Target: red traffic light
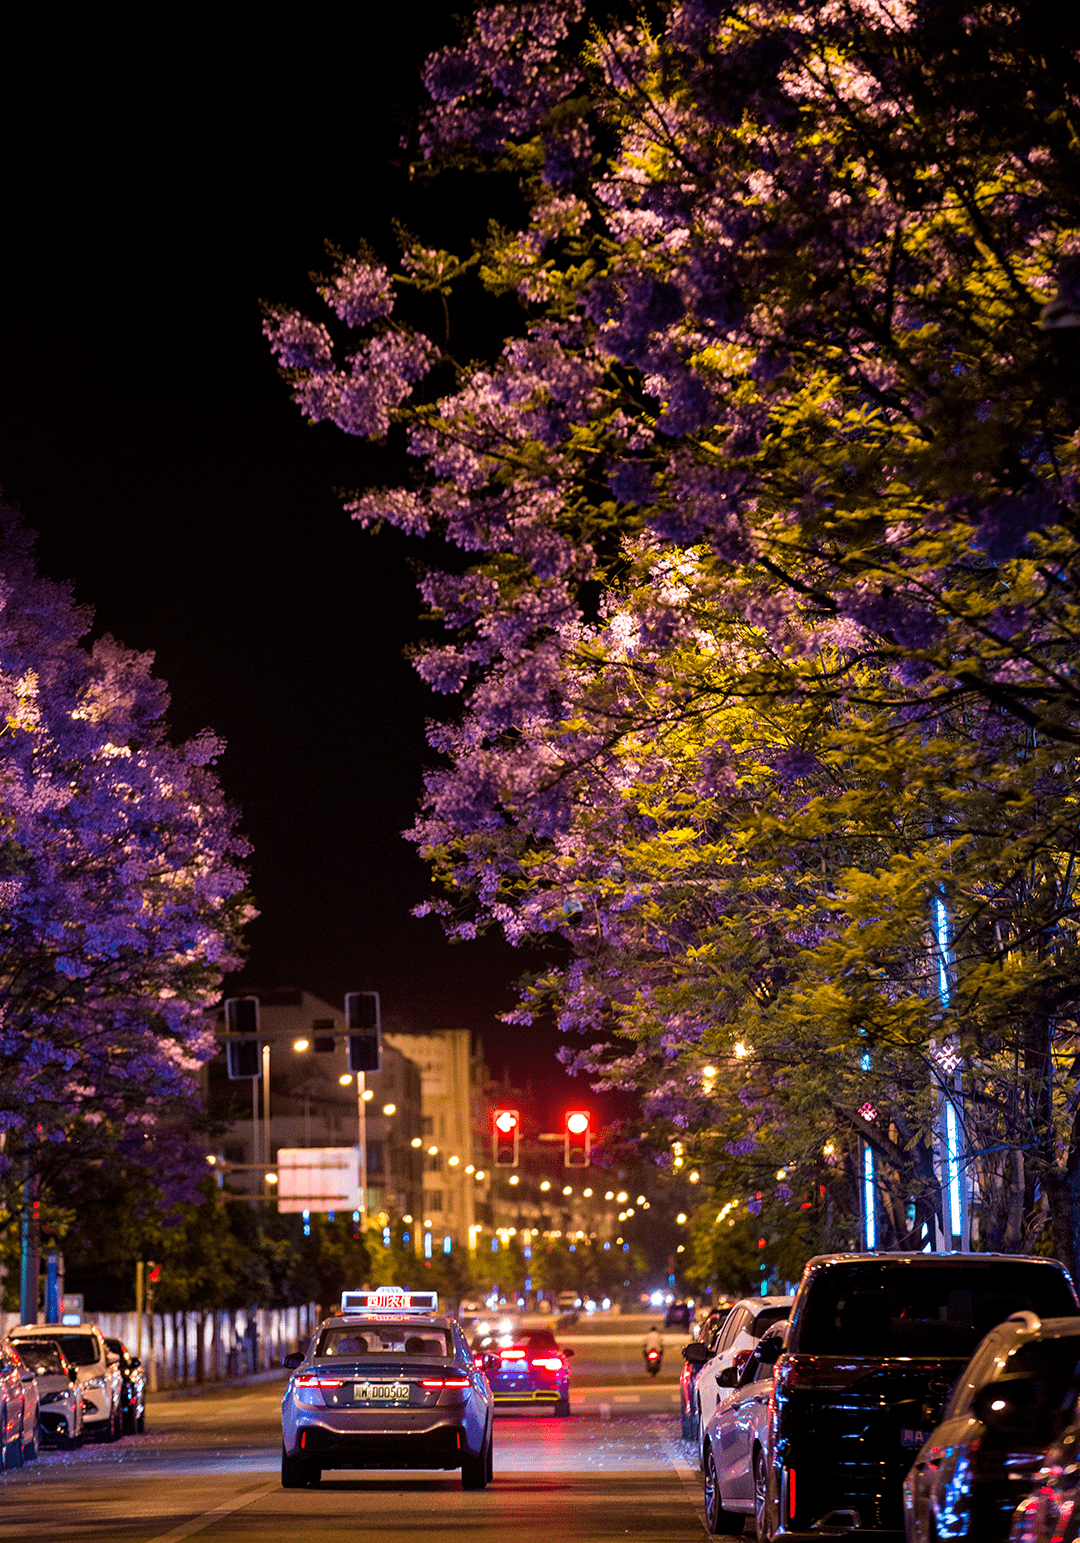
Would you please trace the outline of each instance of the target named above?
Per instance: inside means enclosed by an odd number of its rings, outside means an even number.
[[[519,1157],[520,1120],[517,1109],[494,1109],[493,1114],[493,1167],[518,1167]]]
[[[590,1165],[591,1142],[590,1115],[588,1111],[580,1110],[572,1110],[565,1115],[564,1162],[565,1167],[586,1167]]]
[[[588,1112],[582,1111],[570,1111],[566,1117],[566,1127],[569,1132],[576,1135],[584,1134],[589,1129],[590,1119]]]

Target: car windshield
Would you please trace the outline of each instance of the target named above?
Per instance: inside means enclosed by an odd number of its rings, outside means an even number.
[[[60,1348],[66,1359],[74,1366],[90,1366],[96,1364],[99,1359],[98,1345],[94,1336],[89,1334],[73,1334],[61,1336],[49,1336]],[[17,1341],[17,1348],[21,1348],[21,1344]]]
[[[17,1344],[17,1352],[24,1365],[36,1375],[67,1375],[68,1370],[59,1347],[55,1343],[44,1340],[26,1340],[20,1339]]]
[[[1042,1317],[1071,1316],[1078,1310],[1066,1276],[1052,1264],[995,1262],[991,1265],[920,1266],[910,1262],[881,1261],[846,1264],[827,1270],[811,1284],[794,1348],[800,1353],[824,1355],[968,1357],[985,1334],[1015,1312],[1027,1308]]]
[[[380,1322],[373,1324],[333,1326],[323,1330],[315,1352],[317,1357],[339,1356],[344,1357],[385,1354],[408,1357],[449,1359],[454,1355],[453,1346],[448,1332],[439,1328],[407,1322]]]

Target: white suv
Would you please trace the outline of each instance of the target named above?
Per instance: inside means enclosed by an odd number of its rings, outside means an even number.
[[[738,1372],[759,1340],[773,1324],[787,1320],[795,1298],[790,1296],[745,1297],[734,1304],[714,1345],[712,1359],[701,1366],[694,1383],[698,1414],[697,1421],[699,1449],[699,1459],[703,1464],[706,1439],[705,1428],[719,1401],[735,1384]]]
[[[98,1328],[89,1323],[77,1327],[57,1324],[26,1325],[12,1327],[9,1337],[17,1349],[20,1339],[49,1340],[56,1342],[67,1360],[76,1370],[83,1408],[83,1431],[86,1436],[95,1435],[106,1441],[116,1440],[122,1433],[122,1379],[119,1357],[108,1348]]]

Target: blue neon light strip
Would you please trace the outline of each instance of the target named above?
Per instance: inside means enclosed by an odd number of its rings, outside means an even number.
[[[876,1245],[875,1191],[874,1178],[874,1154],[868,1143],[864,1148],[864,1202],[865,1224],[865,1246],[868,1251],[874,1250]]]
[[[934,920],[934,928],[936,937],[938,956],[939,995],[944,1008],[948,1008],[950,995],[947,967],[948,953],[948,925],[946,908],[941,898],[935,897],[933,904]]]
[[[961,1231],[961,1203],[960,1182],[959,1137],[955,1108],[951,1100],[946,1100],[946,1157],[950,1215],[950,1233],[957,1236]]]

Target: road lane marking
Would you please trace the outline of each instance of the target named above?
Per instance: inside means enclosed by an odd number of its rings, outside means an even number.
[[[229,1501],[184,1523],[169,1531],[149,1539],[146,1543],[175,1543],[209,1527],[217,1520],[246,1506],[280,1488],[280,1481],[276,1480],[270,1484],[264,1484],[250,1491],[240,1498]]]
[[[642,1400],[640,1394],[614,1394],[613,1401],[617,1403],[640,1403]]]

